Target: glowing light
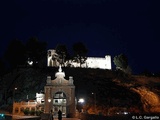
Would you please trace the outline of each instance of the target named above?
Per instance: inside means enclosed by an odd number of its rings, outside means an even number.
[[[125,115],[129,114],[127,113],[129,112],[124,112]]]
[[[84,99],[82,98],[80,98],[78,102],[80,103],[84,103]]]
[[[4,114],[0,114],[1,117],[4,117]]]
[[[51,99],[49,97],[48,102],[51,102]]]
[[[29,65],[33,65],[33,61],[28,61],[28,63]]]

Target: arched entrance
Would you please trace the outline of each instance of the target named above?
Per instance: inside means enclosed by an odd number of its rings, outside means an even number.
[[[66,117],[66,107],[67,103],[66,94],[63,92],[57,92],[52,96],[54,96],[53,99],[53,110],[54,116],[58,116],[58,110],[61,110],[62,112],[62,116],[65,117]]]
[[[50,113],[52,111],[54,114],[54,116],[57,116],[57,113],[59,109],[62,111],[63,117],[74,117],[75,115],[75,87],[73,83],[73,77],[70,76],[68,81],[64,78],[66,73],[62,72],[61,65],[59,68],[59,72],[56,72],[55,77],[56,77],[53,81],[49,75],[47,78],[47,82],[45,88],[44,86],[45,96],[45,102],[44,109],[45,113]]]

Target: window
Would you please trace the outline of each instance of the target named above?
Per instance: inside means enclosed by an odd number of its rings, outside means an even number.
[[[18,113],[19,112],[19,108],[17,106],[15,109],[15,113]]]
[[[66,99],[63,99],[63,103],[66,103]]]
[[[58,103],[58,100],[55,100],[55,103]]]
[[[23,106],[21,109],[20,107],[20,111],[23,112],[24,110]]]

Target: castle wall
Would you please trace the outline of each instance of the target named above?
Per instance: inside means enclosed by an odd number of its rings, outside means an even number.
[[[81,65],[81,67],[86,68],[96,68],[103,69],[107,69],[111,70],[112,69],[111,64],[111,57],[110,55],[106,55],[104,58],[96,57],[87,57],[87,59],[85,63]],[[58,60],[57,62],[56,59],[54,60],[53,61],[52,57],[56,58],[54,57],[57,56],[56,51],[54,50],[48,50],[48,66],[51,67],[55,67],[59,66]],[[68,63],[72,66],[70,67],[80,67],[80,63],[77,63],[70,60]],[[67,63],[64,64],[67,66]]]
[[[111,58],[109,55],[104,58],[100,58],[96,57],[98,58],[94,57],[88,57],[86,61],[86,67],[89,68],[94,68],[107,69],[111,69]]]

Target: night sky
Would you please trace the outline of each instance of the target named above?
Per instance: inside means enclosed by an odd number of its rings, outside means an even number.
[[[0,49],[0,55],[4,55],[3,54],[10,40],[12,40],[16,38],[24,42],[26,42],[30,37],[35,36],[41,41],[46,41],[48,44],[48,49],[50,48],[54,49],[58,43],[66,45],[70,50],[74,43],[79,42],[83,42],[89,50],[88,56],[103,57],[108,54],[111,55],[112,59],[116,55],[123,53],[128,57],[129,64],[135,74],[143,71],[146,69],[152,72],[160,72],[160,58],[159,53],[160,35],[160,4],[159,0],[0,0],[0,42],[1,40]]]

